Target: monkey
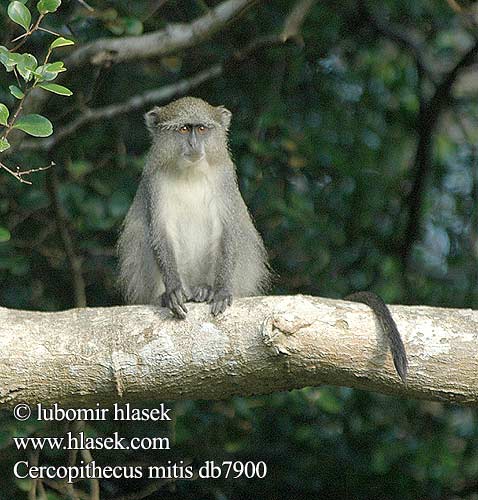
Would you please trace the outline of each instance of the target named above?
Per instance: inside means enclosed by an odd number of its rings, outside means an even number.
[[[119,267],[119,283],[127,302],[133,304],[157,304],[168,308],[178,319],[185,319],[188,311],[186,302],[207,302],[214,317],[224,312],[232,303],[233,297],[260,295],[270,284],[271,274],[263,241],[255,227],[238,187],[236,171],[228,146],[228,133],[232,114],[223,106],[213,106],[199,98],[183,97],[162,107],[156,106],[145,114],[145,121],[152,138],[152,143],[135,197],[124,221],[118,243]],[[401,379],[405,382],[408,365],[404,346],[397,328],[388,308],[379,296],[371,292],[358,292],[345,298],[364,303],[372,308],[388,338],[395,367]]]
[[[211,313],[215,316],[225,311],[235,297],[259,295],[267,288],[271,276],[262,239],[256,229],[239,190],[236,172],[228,147],[228,132],[232,114],[223,106],[213,106],[201,99],[193,97],[183,97],[162,107],[156,106],[145,114],[146,125],[152,137],[152,143],[135,197],[124,221],[118,243],[119,267],[119,283],[127,302],[133,304],[156,304],[168,307],[178,319],[186,318],[188,301],[209,303]]]

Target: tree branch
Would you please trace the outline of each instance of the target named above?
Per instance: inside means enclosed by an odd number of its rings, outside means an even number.
[[[191,22],[184,24],[169,24],[164,29],[139,36],[128,36],[116,38],[104,38],[96,40],[76,49],[65,61],[65,66],[70,70],[86,64],[102,65],[154,57],[162,57],[180,50],[196,45],[210,37],[243,14],[250,7],[258,0],[225,0],[207,13]],[[51,95],[47,92],[36,89],[30,93],[25,102],[25,109],[30,113],[39,113],[46,105]],[[60,83],[66,76],[60,75],[55,82]],[[19,142],[15,136],[13,143]]]
[[[478,39],[474,44],[466,51],[452,69],[445,75],[428,102],[421,105],[419,114],[417,127],[418,139],[416,152],[413,165],[413,181],[412,188],[408,197],[408,210],[407,223],[401,250],[401,256],[403,263],[407,266],[413,246],[420,233],[421,219],[420,215],[424,191],[428,175],[432,167],[432,148],[433,136],[440,116],[443,110],[450,101],[453,86],[462,71],[474,63],[478,54]]]
[[[54,313],[0,309],[0,408],[11,408],[20,402],[50,404],[56,402],[64,406],[85,407],[121,401],[188,399],[220,399],[238,395],[258,394],[324,384],[354,387],[415,398],[423,398],[472,405],[478,404],[478,359],[475,352],[478,339],[478,311],[422,307],[391,306],[391,310],[404,339],[410,363],[407,385],[401,383],[393,367],[389,348],[374,314],[362,304],[303,296],[239,298],[220,318],[211,317],[207,304],[190,304],[187,320],[174,320],[168,310],[153,306],[138,306],[77,309]]]
[[[292,38],[296,38],[300,37],[300,33],[303,23],[311,9],[316,2],[316,0],[299,0],[294,6],[286,18],[283,29],[281,34],[281,38],[283,42],[284,42]]]
[[[210,37],[240,15],[258,0],[226,0],[221,3],[202,16],[188,24],[170,24],[164,29],[139,36],[132,36],[117,38],[105,38],[96,40],[74,51],[67,59],[65,63],[66,67],[72,68],[86,64],[100,65],[154,57],[161,57],[175,51],[191,47]]]
[[[411,34],[404,31],[403,27],[394,26],[379,19],[371,13],[367,6],[365,1],[361,0],[359,4],[362,14],[365,19],[376,32],[382,36],[393,41],[401,47],[410,52],[415,61],[416,66],[419,73],[426,76],[433,81],[435,77],[431,65],[429,65],[424,54],[424,48],[418,39]]]

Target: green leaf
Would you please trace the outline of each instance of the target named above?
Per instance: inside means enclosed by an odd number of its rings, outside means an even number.
[[[64,68],[64,62],[62,61],[58,61],[56,62],[47,64],[46,67],[48,67],[48,71],[57,72],[66,71],[66,68]]]
[[[7,63],[9,59],[9,52],[7,48],[3,46],[0,45],[0,62],[6,67],[7,67]]]
[[[51,135],[53,131],[52,123],[46,118],[40,115],[36,114],[31,114],[20,117],[13,126],[13,127],[21,130],[33,136],[38,137],[47,137]]]
[[[3,243],[9,241],[11,237],[11,233],[6,228],[2,227],[0,227],[0,243]]]
[[[6,68],[7,72],[11,72],[18,63],[23,61],[23,54],[16,53],[10,52],[4,47],[0,45],[0,61]]]
[[[64,64],[61,60],[57,62],[51,63],[38,67],[34,72],[40,82],[43,81],[50,81],[55,79],[58,75],[58,73],[66,71],[66,68],[64,68]]]
[[[60,95],[70,96],[74,93],[73,92],[67,88],[61,85],[50,83],[46,83],[38,85],[41,88]]]
[[[14,1],[9,4],[8,9],[8,15],[12,21],[21,26],[27,31],[29,30],[31,22],[31,14],[28,8],[19,1]]]
[[[10,92],[14,97],[18,99],[22,99],[24,96],[24,94],[22,90],[16,86],[14,85],[10,85],[9,88]]]
[[[40,13],[44,15],[48,13],[55,12],[61,4],[61,0],[40,0],[37,4],[37,8]]]
[[[26,53],[22,54],[22,58],[17,64],[17,70],[27,83],[33,76],[33,73],[37,67],[38,64],[36,58],[30,54]]]
[[[0,138],[0,152],[2,152],[10,148],[10,145],[6,138]]]
[[[54,49],[60,47],[72,45],[74,45],[75,42],[71,40],[67,39],[63,37],[59,37],[51,43],[50,48],[50,49]]]
[[[0,103],[0,125],[7,125],[8,120],[9,116],[9,111],[7,107],[2,103]]]

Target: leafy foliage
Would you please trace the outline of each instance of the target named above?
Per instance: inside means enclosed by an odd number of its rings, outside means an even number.
[[[37,8],[40,15],[34,25],[31,24],[32,18],[31,12],[24,2],[16,1],[10,1],[7,10],[8,17],[15,23],[23,27],[26,33],[14,40],[23,39],[20,43],[10,49],[4,46],[0,46],[0,61],[7,72],[15,74],[19,83],[18,74],[24,81],[22,89],[15,85],[9,85],[10,93],[20,101],[10,123],[8,122],[9,110],[5,104],[0,103],[0,125],[4,126],[3,135],[0,139],[0,153],[10,148],[7,138],[11,130],[15,128],[35,137],[47,137],[53,133],[52,123],[47,118],[35,113],[22,117],[21,112],[24,99],[33,89],[40,88],[60,95],[69,96],[73,93],[64,86],[48,83],[56,78],[59,73],[66,71],[63,61],[48,63],[53,49],[75,44],[72,40],[59,36],[52,42],[45,57],[43,65],[39,65],[36,57],[29,53],[20,53],[16,52],[25,42],[27,37],[31,35],[36,31],[42,29],[40,24],[46,14],[56,11],[61,4],[61,0],[40,0],[37,4]],[[16,176],[21,181],[21,174]],[[4,169],[11,171],[1,164]]]

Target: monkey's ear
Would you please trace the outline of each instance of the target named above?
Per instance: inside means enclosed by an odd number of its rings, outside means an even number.
[[[146,125],[148,129],[152,134],[158,126],[160,122],[160,114],[161,108],[157,106],[155,106],[155,107],[144,115]]]
[[[221,119],[221,123],[226,130],[228,130],[230,125],[232,114],[228,109],[223,106],[218,106],[217,109],[219,110]]]

